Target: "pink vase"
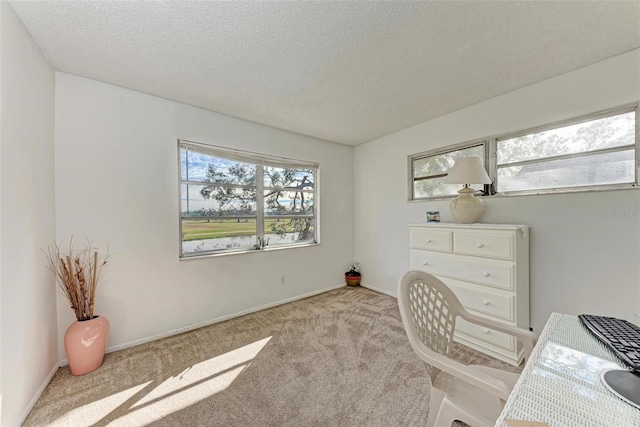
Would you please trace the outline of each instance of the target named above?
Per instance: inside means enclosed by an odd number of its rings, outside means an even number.
[[[70,325],[65,334],[64,339],[65,349],[69,363],[70,369],[72,375],[83,375],[93,371],[102,365],[103,360],[110,329],[109,321],[104,317],[97,316],[92,319],[81,321],[77,321]]]

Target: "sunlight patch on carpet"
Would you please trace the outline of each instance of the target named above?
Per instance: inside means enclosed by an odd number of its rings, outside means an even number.
[[[177,375],[170,377],[130,407],[132,411],[109,425],[130,425],[134,423],[138,425],[145,425],[158,420],[171,413],[185,408],[224,390],[229,387],[242,371],[248,367],[250,363],[266,345],[272,337],[268,337],[237,349],[209,359],[189,367]]]
[[[153,381],[150,381],[111,395],[104,398],[69,411],[49,425],[56,427],[91,425],[98,422],[133,396]]]

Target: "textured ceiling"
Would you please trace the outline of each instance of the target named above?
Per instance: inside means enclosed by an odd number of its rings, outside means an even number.
[[[353,1],[349,2],[194,2],[177,0],[168,2],[10,1],[15,10],[55,70],[83,76],[244,119],[343,144],[356,145],[547,78],[608,58],[640,46],[640,2],[599,1],[535,2],[530,1],[392,2]]]

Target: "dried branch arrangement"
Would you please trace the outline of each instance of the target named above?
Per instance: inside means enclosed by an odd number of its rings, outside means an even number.
[[[104,257],[99,256],[97,249],[93,247],[91,242],[87,241],[84,248],[79,250],[73,248],[73,238],[71,238],[67,251],[62,250],[60,244],[54,244],[48,248],[47,254],[49,269],[54,275],[63,293],[68,300],[78,321],[87,320],[94,318],[94,307],[96,291],[103,267],[107,263],[108,249]]]

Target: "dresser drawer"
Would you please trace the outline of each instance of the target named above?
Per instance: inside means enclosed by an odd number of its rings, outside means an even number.
[[[511,260],[513,259],[513,249],[514,243],[512,234],[496,234],[456,231],[453,236],[453,245],[455,253],[470,255]]]
[[[506,350],[513,351],[515,350],[516,340],[513,336],[474,324],[467,322],[461,318],[459,316],[456,321],[456,333],[461,333],[470,337],[489,343]]]
[[[452,232],[448,231],[414,228],[413,228],[410,231],[410,242],[411,248],[416,248],[444,252],[451,252],[452,248]]]
[[[442,276],[474,282],[501,289],[510,290],[514,290],[514,266],[511,262],[492,261],[454,255],[440,254],[418,249],[410,249],[410,265],[411,269],[424,271],[437,276]]]
[[[453,279],[443,278],[443,282],[448,285],[458,298],[464,307],[478,312],[509,321],[515,321],[514,310],[514,296],[510,295],[506,296],[494,291],[493,293],[489,291],[483,285],[476,285],[476,289],[471,285]]]

